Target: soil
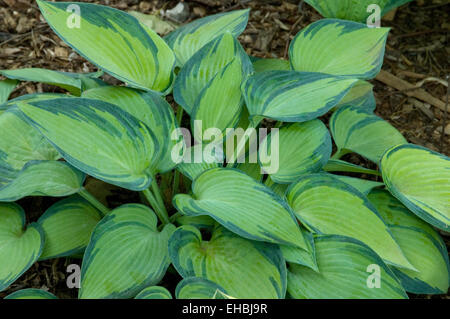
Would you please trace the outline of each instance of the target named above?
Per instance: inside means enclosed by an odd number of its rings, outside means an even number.
[[[400,7],[386,19],[382,19],[382,26],[389,26],[391,30],[387,43],[383,69],[414,85],[419,85],[433,96],[445,102],[448,98],[446,83],[448,84],[450,48],[448,44],[450,4],[449,0],[417,0]],[[34,0],[0,0],[0,69],[11,69],[29,67],[38,67],[71,72],[92,72],[98,69],[77,54],[56,36],[42,18]],[[302,1],[263,0],[259,1],[233,0],[196,0],[184,1],[189,7],[186,22],[211,14],[242,8],[251,8],[248,26],[239,39],[248,53],[258,57],[286,58],[289,43],[298,31],[321,17],[314,9]],[[450,117],[443,111],[423,101],[406,96],[407,91],[400,91],[373,79],[377,107],[375,113],[388,121],[395,127],[411,142],[450,155]],[[36,263],[5,291],[0,293],[0,298],[19,289],[28,288],[41,288],[49,291],[61,298],[76,298],[77,289],[68,289],[66,283],[66,266],[72,263],[80,263],[79,259],[61,258]],[[137,11],[147,14],[159,14],[176,6],[178,1],[101,0],[97,1],[81,1],[107,5],[123,10]],[[121,190],[93,179],[89,179],[87,188],[112,208],[127,202],[140,201],[136,193]],[[35,220],[52,204],[59,199],[31,197],[18,202],[25,209],[29,221]],[[56,87],[39,83],[21,83],[11,97],[38,92],[62,92]],[[370,167],[365,160],[355,155],[347,155],[344,159]],[[438,296],[410,296],[414,298],[450,298],[450,294]],[[170,274],[166,280],[178,282],[177,274]],[[114,79],[106,75],[104,79],[113,83]],[[450,237],[443,236],[449,247]]]

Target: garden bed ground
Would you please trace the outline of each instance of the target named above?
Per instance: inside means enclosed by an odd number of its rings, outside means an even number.
[[[448,81],[450,48],[448,44],[450,4],[449,0],[417,0],[398,9],[395,14],[382,21],[382,25],[392,27],[388,40],[383,70],[395,76],[394,83],[385,84],[386,80],[373,80],[377,105],[376,113],[391,123],[411,142],[450,155],[450,115],[427,101],[408,96],[416,91],[402,89],[397,86],[400,78],[414,85],[418,84],[433,97],[445,102],[447,98],[447,88],[441,81]],[[77,72],[95,72],[95,67],[75,53],[56,36],[42,19],[34,0],[0,0],[0,69],[11,69],[29,67],[41,67],[55,70]],[[299,1],[196,0],[187,2],[190,11],[186,21],[216,13],[236,9],[251,8],[249,24],[246,30],[240,37],[241,42],[249,54],[260,57],[287,58],[288,43],[300,29],[312,22],[320,19],[320,15],[306,3],[299,6]],[[36,263],[6,291],[0,293],[0,298],[19,289],[34,287],[48,290],[61,298],[75,298],[78,291],[66,287],[66,265],[81,261],[62,258]],[[174,7],[178,1],[103,0],[99,1],[83,1],[104,4],[124,10],[133,10],[148,14],[157,14]],[[111,207],[139,200],[138,195],[122,190],[118,192],[115,188],[93,179],[89,179],[87,188]],[[36,220],[56,199],[35,197],[22,199],[20,203],[24,208],[30,221]],[[23,83],[13,92],[12,97],[35,92],[59,92],[58,88],[43,84]],[[362,158],[348,154],[345,159],[364,165],[369,165]],[[179,281],[174,271],[174,278],[167,276],[168,280]],[[446,243],[450,246],[450,237],[444,236]],[[115,81],[110,77],[105,75],[105,81]],[[450,298],[448,294],[437,298]]]

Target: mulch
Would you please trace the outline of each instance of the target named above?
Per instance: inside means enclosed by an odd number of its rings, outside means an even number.
[[[383,70],[414,85],[418,85],[434,97],[445,102],[448,98],[448,89],[443,83],[448,82],[450,48],[448,42],[450,27],[450,2],[446,0],[417,0],[401,7],[392,15],[382,21],[382,25],[392,28],[387,43]],[[82,58],[56,36],[42,18],[36,3],[30,0],[0,0],[0,69],[10,69],[30,67],[38,67],[71,72],[95,72],[97,68]],[[239,38],[247,53],[258,57],[277,58],[287,58],[288,45],[298,31],[321,17],[315,10],[302,1],[291,1],[263,0],[257,1],[239,0],[195,0],[185,2],[189,8],[186,22],[211,14],[243,8],[251,8],[248,27]],[[375,113],[391,123],[411,142],[450,155],[450,116],[444,111],[394,88],[372,79],[377,105]],[[0,298],[16,290],[33,287],[48,290],[61,298],[76,298],[77,289],[68,289],[66,283],[66,265],[81,262],[68,257],[36,263],[6,291],[0,293]],[[165,1],[109,0],[91,1],[82,1],[97,3],[124,10],[137,11],[148,14],[159,14],[176,6],[179,1]],[[29,220],[36,220],[56,199],[45,199],[37,197],[24,199],[19,202],[25,209]],[[122,203],[139,200],[136,194],[112,188],[99,195],[113,208]],[[23,83],[13,92],[12,97],[39,92],[62,92],[56,87],[39,83]],[[365,160],[355,155],[347,155],[345,159],[368,166]],[[108,186],[90,179],[93,189],[99,192]],[[410,296],[421,298],[450,298],[448,294],[444,296]],[[178,280],[177,274],[169,274],[169,279]],[[115,83],[111,77],[106,75],[105,80]],[[449,247],[449,237],[444,237]]]

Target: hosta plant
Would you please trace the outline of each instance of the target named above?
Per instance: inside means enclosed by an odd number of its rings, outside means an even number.
[[[36,289],[7,290],[35,261],[59,258],[78,259],[81,267],[79,298],[193,299],[198,298],[405,298],[410,294],[445,294],[449,286],[449,257],[441,234],[450,231],[450,158],[407,141],[393,126],[374,114],[375,100],[370,82],[381,69],[389,28],[370,28],[338,7],[346,1],[309,1],[328,17],[302,28],[289,45],[289,60],[249,57],[237,38],[246,28],[249,10],[230,11],[190,22],[162,38],[131,14],[95,4],[37,1],[44,18],[60,38],[99,69],[97,73],[77,74],[36,68],[0,71],[4,78],[0,84],[0,291],[9,291],[8,298],[57,298],[51,293]],[[127,202],[113,209],[104,205],[84,187],[86,177],[140,193],[141,202]],[[28,196],[61,197],[36,220],[31,220],[16,201]],[[19,81],[41,82],[60,87],[57,93],[33,94],[7,99]],[[373,170],[342,159],[346,153],[355,153],[376,165]],[[106,72],[124,84],[112,86],[100,78]],[[405,1],[378,1],[387,6]]]

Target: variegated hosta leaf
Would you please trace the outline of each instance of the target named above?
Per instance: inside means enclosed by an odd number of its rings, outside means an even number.
[[[339,75],[362,79],[372,79],[377,75],[381,68],[383,61],[386,39],[390,28],[370,28],[365,24],[342,20],[332,19],[322,19],[311,24],[301,30],[292,41],[289,48],[289,56],[292,68],[297,71],[310,72],[319,72],[334,75]]]
[[[253,67],[255,72],[259,72],[275,70],[291,70],[290,64],[289,61],[281,59],[269,58],[265,58],[267,59],[257,59],[257,60],[253,62]]]
[[[44,245],[44,235],[40,226],[35,223],[30,224],[26,226],[26,218],[23,209],[15,203],[0,203],[0,291],[4,291],[8,287],[38,260]]]
[[[330,172],[350,172],[367,174],[381,176],[381,173],[375,170],[369,169],[355,164],[340,160],[332,159],[330,159],[327,164],[323,167],[324,170]]]
[[[300,265],[290,264],[288,270],[288,293],[293,297],[299,299],[353,299],[357,298],[364,299],[408,299],[407,295],[393,273],[373,250],[361,242],[352,238],[334,235],[316,236],[315,243],[318,267],[318,272]]]
[[[413,0],[359,0],[356,2],[353,0],[335,0],[331,1],[327,0],[306,0],[306,2],[312,6],[325,18],[336,18],[346,20],[350,20],[363,23],[366,23],[369,16],[373,14],[374,10],[368,10],[372,4],[379,6],[381,10],[380,17],[384,15],[391,10]]]
[[[226,168],[213,168],[202,173],[192,184],[192,196],[185,194],[179,194],[174,197],[173,203],[177,210],[183,214],[191,216],[207,215],[213,218],[219,223],[233,232],[248,239],[295,246],[307,250],[307,246],[302,233],[289,206],[278,196],[265,186],[239,170]]]
[[[450,227],[450,158],[446,156],[417,145],[407,144],[394,147],[388,150],[383,156],[381,163],[381,169],[384,181],[389,191],[409,209],[418,216],[432,225],[445,231],[449,231]]]
[[[166,288],[159,286],[152,286],[144,289],[134,298],[137,299],[172,299],[172,295],[171,294]]]
[[[363,80],[359,80],[348,92],[338,104],[337,107],[348,105],[352,105],[369,112],[373,112],[376,107],[376,103],[373,91],[373,85],[368,82]]]
[[[138,204],[127,204],[115,209],[99,222],[94,231],[84,255],[81,273],[81,289],[79,293],[79,298],[127,298],[136,296],[143,288],[157,284],[162,279],[170,262],[167,247],[169,238],[175,228],[172,224],[168,224],[160,233],[157,229],[157,217],[148,207]]]
[[[247,240],[232,233],[220,226],[214,230],[210,241],[204,241],[199,230],[191,226],[182,226],[174,232],[169,241],[169,253],[174,266],[183,278],[192,277],[202,277],[212,281],[222,287],[232,296],[238,298],[284,298],[286,286],[286,268],[280,249],[275,245]]]
[[[27,289],[22,289],[10,294],[3,299],[58,299],[56,296],[49,292],[41,289],[29,288]]]
[[[215,227],[217,223],[214,219],[210,217],[205,215],[195,216],[190,216],[182,215],[178,213],[176,213],[175,223],[180,226],[185,225],[189,225],[195,227],[199,229],[204,229],[211,230]]]
[[[49,2],[38,0],[38,4],[42,14],[50,26],[62,39],[82,56],[108,73],[132,86],[146,90],[152,90],[164,92],[170,88],[173,77],[173,69],[175,61],[175,57],[172,51],[164,41],[155,32],[144,26],[134,17],[124,12],[113,8],[87,3]]]
[[[27,196],[44,196],[61,197],[71,195],[81,190],[85,179],[85,174],[65,162],[59,161],[29,161],[12,179],[3,181],[0,185],[0,201],[15,201]]]
[[[400,280],[406,291],[418,294],[446,294],[449,288],[450,270],[449,258],[447,248],[443,240],[437,241],[425,231],[419,228],[402,226],[391,226],[391,231],[408,259],[414,265],[418,272],[399,268],[392,269]]]
[[[401,133],[386,121],[379,117],[371,113],[366,112],[358,107],[346,106],[338,109],[332,116],[330,120],[330,129],[339,152],[351,151],[359,154],[376,163],[378,163],[385,151],[395,145],[408,143]]]
[[[57,93],[38,93],[36,94],[26,94],[10,100],[2,104],[0,104],[0,113],[5,110],[12,108],[16,106],[17,102],[29,102],[45,100],[68,97],[74,97],[71,95],[69,95]]]
[[[18,82],[19,81],[8,79],[4,80],[0,80],[0,104],[1,104],[5,103],[8,99],[10,94],[15,88]]]
[[[250,114],[250,119],[256,124],[265,117],[287,122],[302,122],[314,119],[328,112],[331,108],[335,107],[357,81],[357,80],[319,73],[286,71],[264,71],[251,76],[243,83],[242,88],[246,104]]]
[[[22,68],[24,69],[6,70],[1,70],[0,74],[10,79],[14,79],[22,81],[39,82],[45,83],[57,86],[62,88],[68,91],[72,94],[80,96],[82,85],[81,79],[80,81],[79,76],[72,73],[56,71],[46,69],[42,68]]]
[[[238,76],[229,83],[224,83],[225,87],[229,84],[235,83],[235,87],[239,90],[240,82],[243,77],[252,72],[252,65],[248,56],[240,44],[233,36],[230,32],[226,32],[204,46],[190,58],[178,74],[174,84],[174,88],[173,92],[175,101],[190,115],[195,108],[199,97],[205,87],[212,85],[211,81],[231,62],[236,58],[241,64],[242,76]],[[219,101],[223,103],[226,101]]]
[[[34,160],[55,160],[60,157],[59,153],[46,140],[36,129],[27,123],[19,110],[14,107],[12,107],[0,115],[0,182],[9,181],[14,178],[27,162]]]
[[[116,105],[146,124],[154,134],[160,146],[160,157],[156,161],[156,170],[159,172],[165,172],[171,170],[175,165],[171,157],[171,151],[176,142],[171,139],[171,135],[177,126],[175,117],[171,106],[164,99],[154,92],[143,92],[131,88],[121,87],[115,87],[109,86],[89,90],[83,93],[82,97],[97,99]]]
[[[290,184],[281,184],[275,183],[271,182],[273,183],[270,186],[270,187],[272,190],[274,192],[282,198],[284,198],[286,191]],[[266,186],[268,181],[269,180],[266,180]],[[267,178],[270,179],[270,177]]]
[[[441,237],[435,229],[412,213],[386,190],[375,189],[368,196],[369,200],[374,204],[381,216],[390,227],[394,237],[407,257],[420,272],[414,272],[398,268],[393,269],[407,291],[418,294],[422,294],[445,293],[448,289],[450,268],[448,258],[447,248]]]
[[[207,154],[207,157],[203,156],[205,148],[209,147],[208,144],[196,144],[184,150],[183,161],[178,164],[176,168],[180,172],[191,180],[195,180],[200,174],[207,170],[211,168],[221,167],[223,160],[223,154],[213,153],[215,149],[211,147],[211,154]],[[200,160],[199,157],[201,153],[202,158]]]
[[[308,251],[312,253],[310,253],[296,247],[292,247],[284,245],[279,245],[284,258],[287,262],[302,265],[310,268],[316,271],[318,271],[315,249],[314,239],[312,234],[308,232],[305,232],[306,242],[308,246]]]
[[[242,63],[239,59],[235,58],[214,76],[214,77],[202,91],[195,103],[195,107],[192,111],[191,120],[191,126],[194,133],[194,139],[199,142],[203,141],[206,138],[210,138],[212,143],[217,142],[221,142],[225,137],[226,132],[228,128],[233,128],[237,125],[242,109],[243,99],[240,88],[241,83],[243,79]],[[208,136],[210,130],[214,130],[211,137]]]
[[[308,122],[290,124],[279,129],[276,133],[272,132],[262,141],[259,150],[259,160],[262,167],[271,167],[271,171],[267,172],[272,180],[277,183],[292,183],[302,175],[317,172],[328,162],[332,151],[331,138],[328,129],[321,121],[316,119]],[[271,143],[278,142],[274,149],[278,152],[278,157],[271,153]],[[272,136],[278,133],[278,139],[273,140]],[[278,163],[271,162],[278,160]]]
[[[187,277],[178,283],[175,294],[177,299],[226,299],[222,297],[227,294],[224,288],[212,281],[202,277]]]
[[[377,182],[375,181],[362,179],[348,176],[336,175],[332,175],[336,178],[350,185],[365,195],[369,194],[369,193],[372,189],[385,185],[381,182]]]
[[[249,15],[249,9],[237,10],[208,16],[204,18],[198,19],[188,24],[178,28],[169,34],[164,38],[168,44],[174,51],[179,65],[182,66],[199,50],[206,44],[215,38],[227,32],[229,32],[235,37],[239,36],[244,30],[247,24]]]
[[[381,218],[376,210],[363,194],[351,186],[328,174],[319,173],[304,176],[290,186],[287,192],[287,199],[297,216],[306,227],[319,234],[333,234],[351,237],[359,240],[368,245],[388,263],[393,265],[414,270],[414,268],[406,258],[390,232],[388,227]]]
[[[44,248],[40,258],[41,260],[75,255],[83,253],[88,243],[93,230],[102,217],[101,213],[88,202],[79,196],[75,195],[66,199],[59,201],[46,210],[44,214],[39,218],[38,222],[41,226],[44,232],[46,240]]]
[[[143,123],[130,114],[111,104],[98,100],[82,98],[67,98],[27,103],[19,103],[19,107],[30,121],[57,149],[68,162],[82,171],[106,182],[136,191],[148,188],[155,172],[155,161],[159,154],[159,145],[152,131]]]

